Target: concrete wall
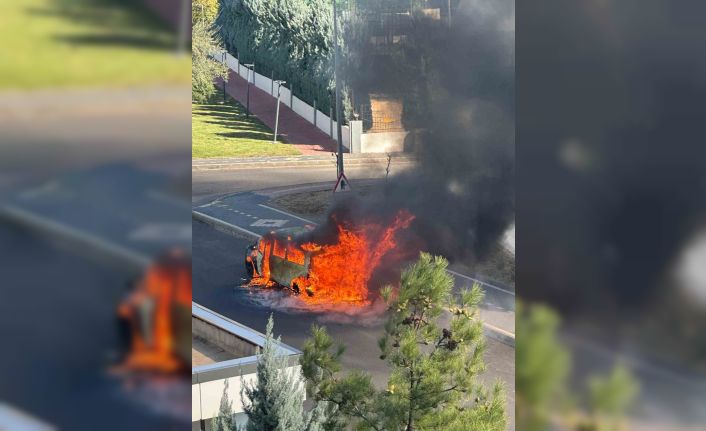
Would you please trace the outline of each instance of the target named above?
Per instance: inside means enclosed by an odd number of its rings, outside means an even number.
[[[387,153],[404,152],[404,142],[409,132],[380,132],[378,133],[366,133],[361,135],[360,144],[360,151],[363,153]]]
[[[314,120],[314,108],[302,101],[294,95],[293,100],[292,108],[296,114],[302,117],[314,125],[315,118]],[[328,133],[328,130],[325,132]]]
[[[220,401],[223,394],[225,379],[220,379],[193,385],[192,386],[192,421],[198,421],[202,419],[209,419],[217,416],[219,411]],[[229,398],[233,403],[233,409],[234,413],[243,413],[243,407],[240,396],[240,392],[244,381],[250,383],[256,382],[256,373],[241,376],[236,376],[228,378],[228,394]]]
[[[255,345],[233,334],[200,319],[192,316],[192,336],[198,337],[202,338],[215,345],[232,354],[237,358],[252,356],[257,353],[257,349]]]
[[[233,412],[240,415],[243,411],[240,394],[243,384],[255,383],[258,357],[254,355],[256,346],[263,347],[265,340],[265,335],[192,302],[192,336],[203,337],[210,343],[226,348],[252,351],[254,354],[192,368],[192,429],[198,429],[201,419],[208,421],[217,415],[226,379],[229,385],[228,394],[233,406]],[[288,365],[286,372],[300,374],[299,359],[301,352],[283,343],[278,343],[278,354],[286,356]]]

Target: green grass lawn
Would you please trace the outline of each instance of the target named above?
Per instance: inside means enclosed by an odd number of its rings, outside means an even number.
[[[273,145],[273,131],[252,115],[248,119],[245,115],[245,108],[230,97],[226,105],[222,104],[222,97],[218,92],[208,104],[192,104],[192,158],[238,157],[298,155],[301,153],[293,146],[279,142]]]
[[[176,55],[176,35],[135,0],[5,0],[0,2],[0,38],[4,41],[0,46],[0,89],[29,89],[86,86],[118,87],[151,84],[184,84],[190,82],[191,57],[189,52]]]

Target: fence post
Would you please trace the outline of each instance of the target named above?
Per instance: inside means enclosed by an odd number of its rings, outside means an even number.
[[[271,95],[274,96],[274,70],[272,71],[271,80]]]
[[[317,126],[317,114],[316,99],[313,100],[314,116],[314,125]]]

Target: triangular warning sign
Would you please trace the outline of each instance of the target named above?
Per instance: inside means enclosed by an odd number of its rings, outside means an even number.
[[[338,177],[337,180],[336,184],[333,190],[334,193],[339,192],[345,192],[350,191],[350,184],[347,178],[343,172],[341,172]]]

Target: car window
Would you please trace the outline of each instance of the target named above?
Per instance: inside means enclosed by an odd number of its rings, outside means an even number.
[[[274,255],[281,258],[285,258],[286,249],[285,246],[282,241],[274,239],[276,240],[272,241],[274,242],[273,255]]]
[[[293,242],[289,242],[287,248],[287,260],[300,265],[304,265],[305,261],[305,256],[303,251]]]

